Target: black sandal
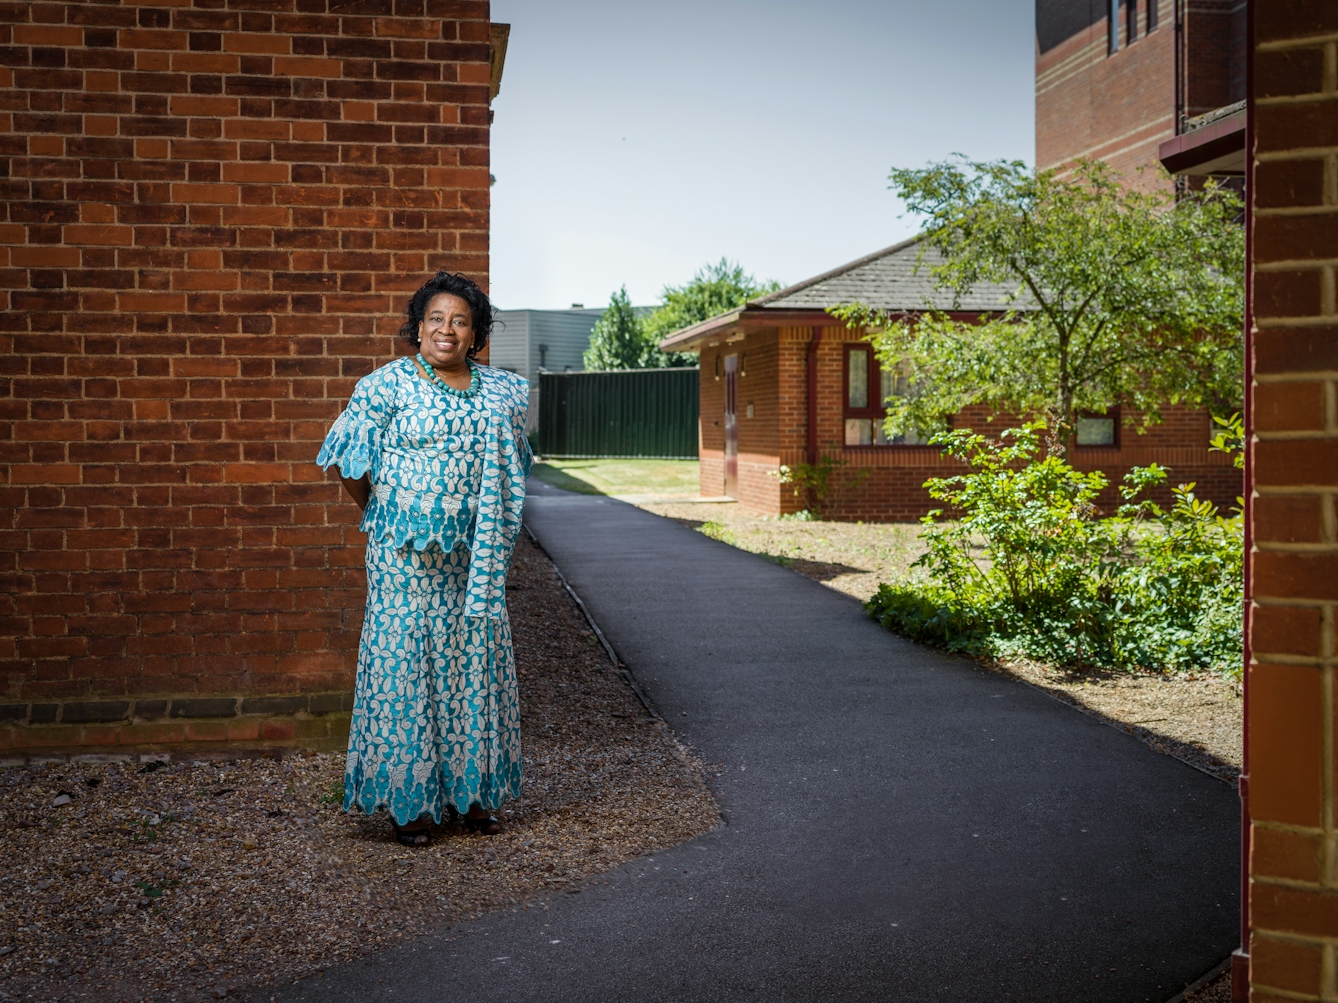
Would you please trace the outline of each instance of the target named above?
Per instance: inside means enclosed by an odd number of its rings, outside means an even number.
[[[472,832],[476,832],[486,836],[496,835],[503,832],[504,826],[494,814],[490,813],[482,817],[473,817],[466,815],[462,819],[467,829]]]
[[[411,829],[400,826],[392,817],[392,824],[398,842],[404,845],[417,848],[429,845],[431,841],[431,835],[425,822],[421,828]]]

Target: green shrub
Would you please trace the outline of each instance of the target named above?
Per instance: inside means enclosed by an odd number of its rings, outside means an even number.
[[[944,509],[924,517],[926,551],[911,578],[882,586],[866,607],[885,627],[917,640],[964,653],[1033,658],[1066,665],[1239,671],[1241,658],[1242,572],[1241,516],[1222,517],[1211,503],[1195,498],[1192,483],[1174,488],[1175,503],[1168,512],[1140,495],[1166,480],[1166,470],[1155,465],[1130,472],[1120,490],[1125,502],[1114,516],[1100,519],[1094,501],[1107,484],[1104,474],[1077,472],[1056,454],[1040,456],[1040,423],[1005,431],[998,441],[964,430],[936,436],[948,454],[965,461],[971,473],[925,482],[932,497],[947,504],[956,520],[943,522]]]
[[[815,465],[802,462],[791,465],[782,465],[772,473],[780,483],[791,487],[794,497],[807,502],[807,507],[800,512],[804,521],[824,518],[829,506],[845,495],[854,495],[872,472],[867,468],[850,468],[842,458],[825,453]]]

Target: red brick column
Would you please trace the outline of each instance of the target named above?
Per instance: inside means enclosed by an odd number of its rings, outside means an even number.
[[[350,689],[364,594],[356,512],[312,463],[321,438],[359,377],[390,358],[405,294],[437,267],[464,271],[487,283],[489,4],[467,0],[186,0],[180,3],[12,2],[0,4],[0,134],[5,214],[0,221],[3,372],[0,376],[1,716],[33,742],[36,724],[70,722],[64,703],[82,699],[75,720],[118,722],[79,739],[99,743],[220,737],[184,726],[134,732],[140,723],[193,717],[149,696],[339,693]]]
[[[1338,990],[1338,830],[1335,826],[1334,611],[1338,596],[1338,529],[1334,502],[1338,489],[1338,312],[1335,308],[1335,270],[1338,266],[1338,5],[1326,0],[1281,0],[1254,5],[1254,79],[1251,111],[1255,140],[1251,209],[1254,229],[1253,306],[1252,559],[1246,765],[1252,826],[1249,871],[1251,1000],[1262,1001],[1336,999]]]

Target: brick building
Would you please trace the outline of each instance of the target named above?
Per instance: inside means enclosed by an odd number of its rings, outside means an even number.
[[[895,390],[890,373],[883,373],[861,333],[844,327],[825,309],[856,300],[870,307],[913,315],[927,308],[953,310],[952,296],[934,288],[928,271],[939,258],[912,239],[751,302],[737,310],[675,333],[662,343],[663,350],[700,350],[701,494],[734,496],[753,511],[787,515],[807,504],[776,478],[779,466],[835,458],[841,465],[825,513],[837,519],[906,520],[917,518],[934,505],[922,485],[926,479],[961,471],[935,447],[914,440],[887,442],[882,432],[883,400]],[[1069,459],[1078,469],[1104,471],[1114,484],[1133,466],[1155,462],[1171,468],[1175,482],[1195,480],[1200,495],[1229,506],[1240,495],[1240,475],[1225,455],[1208,451],[1212,423],[1205,412],[1168,407],[1163,422],[1140,435],[1121,425],[1119,411],[1081,419]],[[959,301],[954,316],[965,320],[1006,308],[1007,288],[985,285]],[[979,407],[955,416],[954,425],[983,431],[1011,424]]]
[[[5,209],[0,224],[4,360],[0,391],[2,534],[0,748],[16,753],[75,747],[339,742],[347,721],[364,598],[356,509],[313,463],[320,441],[358,378],[396,354],[393,338],[407,293],[438,267],[488,277],[490,99],[499,85],[506,26],[490,26],[487,0],[189,0],[173,3],[93,2],[0,3],[0,151]]]
[[[1078,157],[1105,161],[1136,183],[1159,184],[1156,174],[1139,175],[1140,170],[1171,158],[1170,169],[1189,174],[1185,151],[1210,139],[1224,145],[1228,158],[1208,164],[1210,157],[1191,158],[1194,174],[1239,174],[1243,173],[1245,73],[1245,0],[1037,0],[1036,113],[1036,164],[1039,169],[1058,168]],[[1211,134],[1198,133],[1211,126]]]
[[[1251,447],[1247,472],[1247,653],[1245,777],[1245,941],[1249,956],[1239,958],[1234,1000],[1338,1000],[1338,773],[1335,769],[1338,572],[1338,317],[1334,291],[1338,252],[1338,7],[1330,0],[1277,0],[1252,6],[1250,234],[1252,312],[1248,355]]]

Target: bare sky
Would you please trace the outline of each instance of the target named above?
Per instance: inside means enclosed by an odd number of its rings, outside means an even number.
[[[665,284],[681,284],[701,265],[727,255],[760,277],[793,283],[895,242],[919,228],[885,188],[889,166],[919,166],[957,151],[978,159],[1033,158],[1034,0],[830,0],[803,2],[751,0],[492,0],[492,20],[513,25],[501,91],[494,103],[491,293],[504,309],[602,306],[624,282],[635,304],[654,303]]]

